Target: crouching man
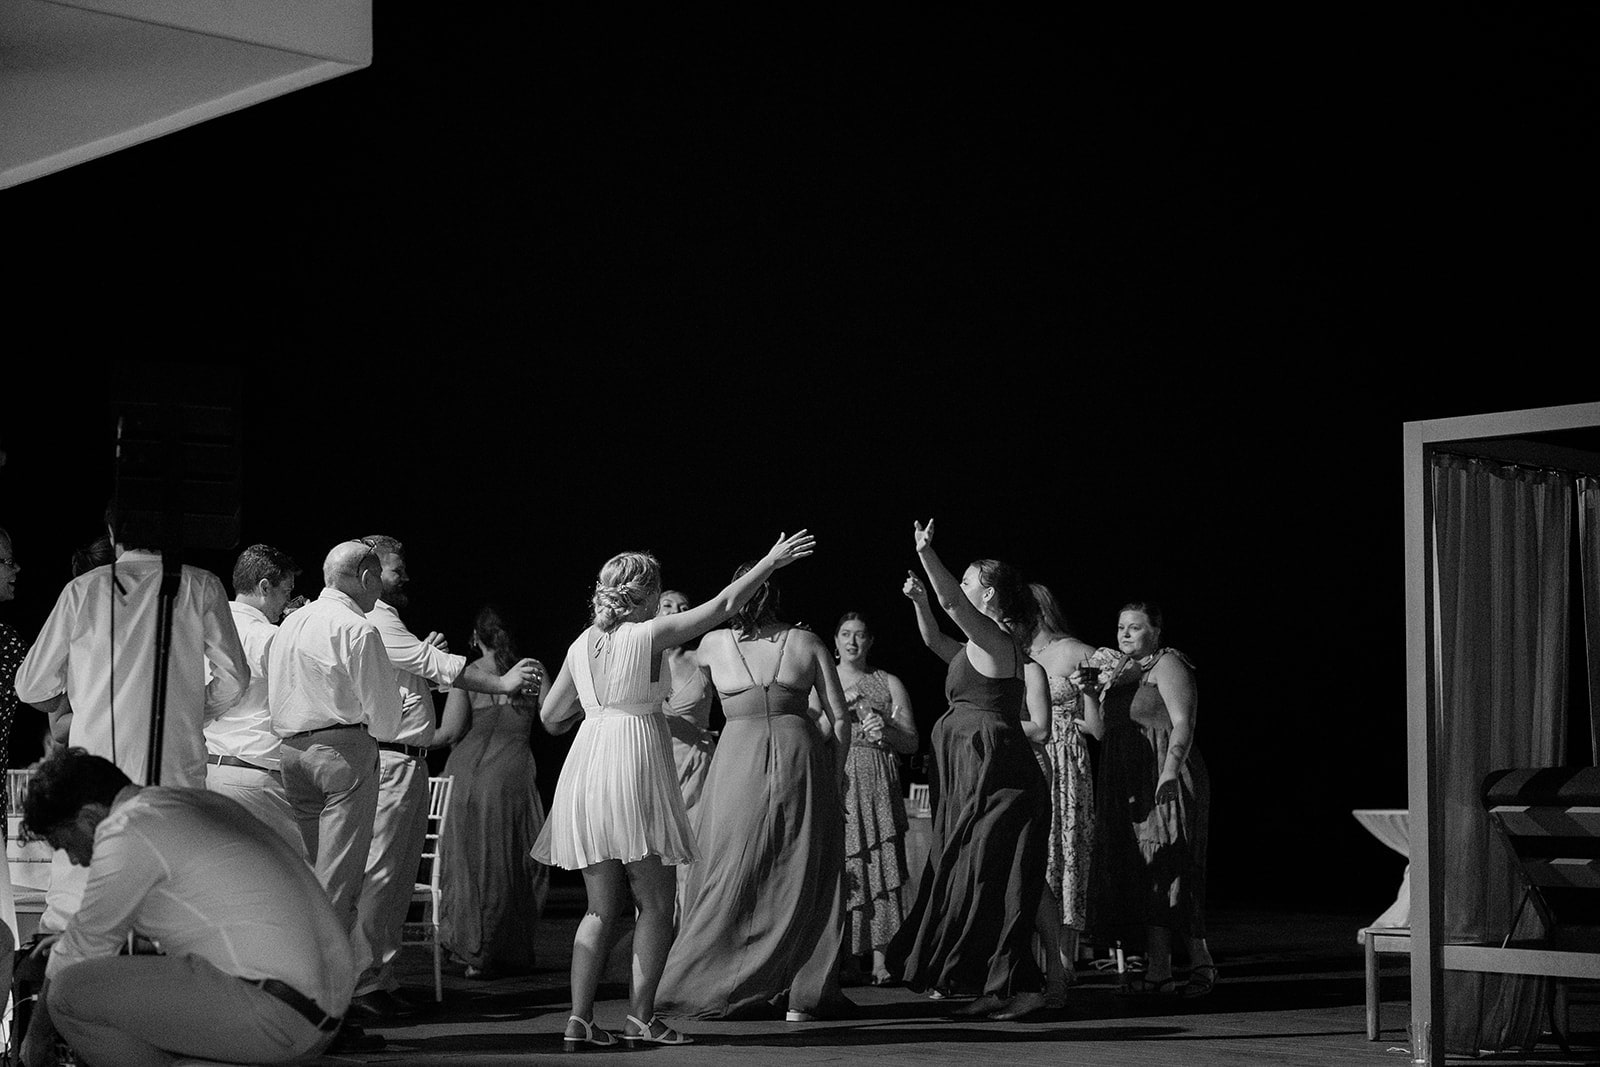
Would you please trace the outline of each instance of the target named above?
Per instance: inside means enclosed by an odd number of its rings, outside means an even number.
[[[315,874],[282,837],[234,800],[202,789],[136,786],[110,761],[75,748],[58,750],[35,766],[24,804],[24,831],[68,853],[72,863],[89,868],[82,905],[50,952],[43,985],[21,1051],[27,1067],[53,1064],[56,1032],[92,1067],[168,1067],[182,1056],[245,1063],[273,1063],[321,1053],[333,1039],[354,987],[355,970],[347,932]],[[132,932],[156,944],[161,954],[122,954]]]

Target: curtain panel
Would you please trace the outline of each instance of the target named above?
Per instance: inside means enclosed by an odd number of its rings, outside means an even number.
[[[1595,765],[1600,766],[1600,478],[1581,476],[1576,480],[1578,517],[1580,572],[1584,634],[1585,638],[1588,702],[1592,756]]]
[[[1570,536],[1573,478],[1568,475],[1437,453],[1432,462],[1436,661],[1439,726],[1439,798],[1444,820],[1444,938],[1447,943],[1499,941],[1506,933],[1524,888],[1506,844],[1496,839],[1481,803],[1481,786],[1489,771],[1513,767],[1554,767],[1565,761]],[[1444,992],[1447,1052],[1460,1055],[1532,1046],[1540,1036],[1548,979],[1446,971]],[[1531,907],[1519,919],[1518,938],[1543,934]]]

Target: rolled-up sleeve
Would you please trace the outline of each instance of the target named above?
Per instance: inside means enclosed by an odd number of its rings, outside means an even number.
[[[152,887],[166,875],[165,867],[148,841],[128,828],[115,812],[104,821],[96,834],[92,861],[81,905],[60,940],[52,948],[45,975],[52,978],[61,970],[79,961],[116,956],[125,944],[135,916]]]

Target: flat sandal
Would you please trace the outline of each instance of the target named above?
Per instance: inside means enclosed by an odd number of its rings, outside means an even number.
[[[657,1015],[653,1015],[648,1023],[642,1021],[631,1015],[625,1016],[628,1022],[639,1028],[639,1033],[623,1032],[623,1039],[630,1047],[643,1043],[665,1045],[686,1045],[695,1043],[692,1038],[673,1029]],[[653,1028],[659,1025],[659,1031]]]
[[[564,1052],[581,1052],[583,1046],[604,1047],[614,1046],[617,1042],[615,1034],[575,1015],[570,1015],[568,1022],[568,1033],[563,1036]],[[582,1036],[575,1036],[570,1033],[573,1021],[577,1023],[585,1030]]]

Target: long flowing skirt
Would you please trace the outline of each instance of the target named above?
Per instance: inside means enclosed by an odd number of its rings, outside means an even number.
[[[525,970],[534,964],[536,932],[548,890],[549,868],[531,857],[530,850],[545,822],[544,807],[537,788],[534,760],[525,735],[472,731],[451,753],[442,773],[453,777],[450,806],[440,841],[441,885],[440,941],[453,956],[474,967]]]
[[[910,913],[886,953],[888,965],[914,990],[934,988],[953,993],[988,993],[1004,997],[1043,990],[1043,977],[1031,949],[1032,935],[1043,891],[1049,819],[1048,787],[1030,745],[1016,723],[994,713],[957,705],[940,718],[931,737],[937,767],[930,792],[934,808],[929,854]]]
[[[834,990],[843,937],[843,819],[832,767],[832,755],[809,720],[797,714],[727,720],[696,812],[698,843],[704,859],[692,868],[681,927],[668,959],[656,1002],[665,1011],[705,1018],[768,1016],[787,994],[788,1007],[808,1010],[821,1004]]]

